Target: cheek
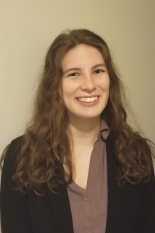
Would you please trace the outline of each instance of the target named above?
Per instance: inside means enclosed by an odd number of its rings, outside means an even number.
[[[103,91],[109,91],[110,85],[110,81],[109,77],[107,77],[101,81],[100,86],[101,87]]]
[[[62,98],[65,106],[66,106],[68,102],[69,102],[72,95],[72,89],[71,85],[67,82],[63,82],[62,85]]]
[[[75,94],[79,87],[79,82],[75,80],[64,80],[66,81],[62,82],[62,94],[65,96],[70,96]]]

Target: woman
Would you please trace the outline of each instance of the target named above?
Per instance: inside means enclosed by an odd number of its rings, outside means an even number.
[[[155,229],[155,183],[152,162],[152,154],[151,149],[146,140],[132,130],[127,123],[127,115],[122,102],[123,96],[121,82],[118,77],[107,45],[104,40],[92,32],[87,30],[80,29],[61,33],[54,41],[50,47],[47,54],[41,81],[37,92],[35,109],[33,121],[26,131],[24,136],[17,138],[11,143],[6,151],[2,174],[1,194],[2,210],[2,233],[75,233],[91,232],[98,233],[153,233]]]

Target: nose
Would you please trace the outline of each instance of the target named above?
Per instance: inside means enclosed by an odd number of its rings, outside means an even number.
[[[91,74],[86,74],[88,75],[84,75],[83,78],[82,82],[81,87],[82,90],[91,92],[95,90],[96,89],[96,85]]]

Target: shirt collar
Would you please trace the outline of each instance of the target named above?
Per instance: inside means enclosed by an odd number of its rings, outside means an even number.
[[[103,119],[101,119],[100,128],[99,135],[99,139],[103,139],[101,140],[106,141],[107,137],[109,136],[110,130],[109,128]]]

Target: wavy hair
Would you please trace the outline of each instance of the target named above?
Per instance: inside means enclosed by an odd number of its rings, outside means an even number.
[[[34,191],[37,195],[41,195],[42,188],[46,186],[52,191],[55,191],[59,184],[67,184],[64,178],[64,170],[63,166],[64,160],[69,170],[70,178],[69,183],[73,177],[73,171],[72,156],[69,127],[68,128],[69,122],[66,111],[58,91],[61,85],[62,71],[61,62],[66,53],[71,49],[80,44],[84,44],[95,47],[103,56],[110,78],[110,89],[108,103],[101,116],[110,128],[110,140],[114,150],[117,159],[119,163],[118,177],[119,181],[127,181],[133,184],[137,184],[150,178],[152,168],[151,148],[148,144],[146,140],[141,137],[138,133],[135,133],[127,123],[127,114],[123,102],[124,97],[123,86],[118,76],[118,74],[112,60],[109,49],[105,41],[98,35],[86,29],[78,29],[76,30],[66,31],[59,35],[53,42],[49,48],[45,60],[44,68],[42,74],[40,84],[37,91],[35,105],[34,116],[30,125],[26,130],[25,135],[23,136],[21,149],[18,158],[18,164],[16,172],[12,179],[18,183],[19,189],[23,192]]]

